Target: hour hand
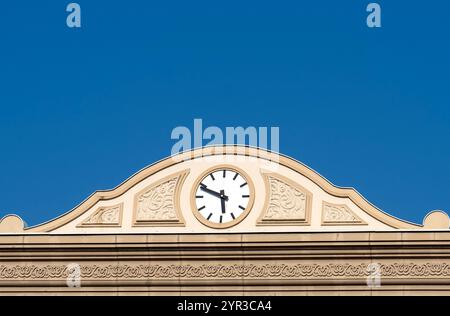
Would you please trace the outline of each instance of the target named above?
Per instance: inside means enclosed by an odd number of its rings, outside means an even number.
[[[220,193],[209,189],[205,186],[201,186],[201,190],[210,194],[219,198],[223,200],[228,201],[228,196],[224,195],[223,195]]]

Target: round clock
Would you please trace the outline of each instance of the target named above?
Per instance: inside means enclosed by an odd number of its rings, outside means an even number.
[[[239,223],[247,216],[253,205],[254,197],[254,187],[249,177],[239,168],[223,166],[208,170],[197,181],[192,194],[192,203],[194,214],[199,221],[207,226],[214,228],[229,228]]]

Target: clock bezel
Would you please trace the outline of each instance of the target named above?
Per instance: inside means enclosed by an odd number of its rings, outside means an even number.
[[[255,199],[255,187],[253,182],[247,172],[242,169],[232,165],[224,164],[222,165],[217,165],[206,170],[202,172],[195,182],[191,190],[191,208],[194,215],[199,222],[208,227],[216,229],[225,229],[233,227],[237,225],[243,221],[248,215],[252,209]],[[201,182],[206,178],[212,173],[225,170],[239,173],[246,181],[248,185],[249,189],[249,193],[250,197],[246,207],[242,214],[235,219],[229,222],[225,223],[215,223],[211,222],[202,216],[197,207],[196,200],[196,194]]]

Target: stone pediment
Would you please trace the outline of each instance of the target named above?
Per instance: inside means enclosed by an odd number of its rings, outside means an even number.
[[[24,227],[23,221],[16,215],[6,216],[0,223],[0,233],[53,233],[70,234],[123,233],[224,233],[270,232],[337,231],[381,231],[427,229],[449,229],[449,218],[444,212],[431,212],[424,220],[423,226],[395,218],[372,205],[354,189],[337,187],[313,170],[293,159],[260,149],[240,146],[224,146],[198,149],[165,159],[140,171],[113,190],[96,192],[77,207],[55,219],[33,227]]]

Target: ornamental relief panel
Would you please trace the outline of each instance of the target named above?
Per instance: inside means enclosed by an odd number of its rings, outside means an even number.
[[[173,265],[136,263],[138,264],[80,264],[81,280],[138,279],[166,279],[170,280],[189,279],[240,279],[244,278],[255,279],[301,279],[305,280],[314,279],[365,279],[373,273],[368,268],[368,263],[275,263],[221,264],[191,264]],[[418,263],[410,262],[408,263],[383,263],[379,265],[381,278],[398,279],[421,278],[450,278],[450,265],[445,262],[431,262]],[[1,264],[0,269],[0,282],[4,280],[65,280],[70,273],[70,268],[64,264],[53,264],[9,265]]]
[[[184,226],[184,219],[181,213],[179,203],[181,187],[189,171],[185,170],[176,174],[172,175],[149,186],[140,192],[135,196],[134,211],[134,226]]]
[[[329,203],[324,201],[322,207],[322,225],[368,225],[360,218],[353,212],[352,212],[348,206],[344,205],[340,205]]]
[[[107,207],[101,207],[97,209],[94,213],[84,220],[77,226],[80,227],[121,227],[123,208],[123,204]]]
[[[266,200],[263,212],[258,221],[257,225],[309,225],[312,199],[312,194],[300,185],[280,175],[268,174],[263,174],[266,186]]]

